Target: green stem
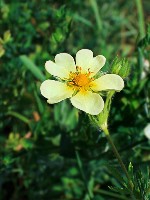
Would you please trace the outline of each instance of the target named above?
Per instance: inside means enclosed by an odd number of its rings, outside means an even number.
[[[107,129],[107,123],[109,115],[109,114],[111,103],[112,96],[114,95],[114,91],[110,91],[107,96],[104,107],[103,111],[99,114],[98,118],[98,122],[95,124],[99,124],[102,130]]]
[[[127,170],[119,154],[113,142],[109,133],[108,129],[105,129],[104,131],[108,141],[109,142],[116,157],[117,158],[122,169],[125,173],[128,180],[130,180],[130,178],[128,174]]]
[[[90,200],[92,200],[94,197],[93,193],[88,186],[85,174],[84,173],[81,160],[78,150],[75,150],[76,157],[79,169],[81,173],[85,186],[85,188],[86,188],[89,199]]]
[[[136,3],[138,15],[138,24],[140,32],[140,38],[143,38],[145,35],[145,29],[144,16],[142,2],[142,0],[136,0]]]
[[[130,189],[130,193],[133,200],[136,200],[132,191],[133,189],[133,185],[132,180],[131,180],[126,168],[117,149],[116,148],[112,140],[108,130],[106,127],[104,130],[103,130],[106,136],[108,141],[111,146],[114,153],[114,154],[118,160],[119,163],[127,178],[129,183]]]

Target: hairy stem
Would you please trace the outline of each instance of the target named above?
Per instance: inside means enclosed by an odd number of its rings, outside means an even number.
[[[136,200],[132,191],[133,187],[133,185],[132,180],[131,180],[127,170],[124,164],[118,151],[115,146],[115,144],[114,144],[107,128],[103,130],[106,136],[108,141],[111,146],[115,156],[116,156],[117,159],[119,163],[127,178],[129,183],[130,189],[130,194],[133,200]]]

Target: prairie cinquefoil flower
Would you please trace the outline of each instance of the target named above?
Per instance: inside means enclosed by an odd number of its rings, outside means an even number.
[[[104,66],[106,59],[104,56],[100,55],[93,57],[93,51],[86,49],[82,49],[77,52],[76,57],[76,65],[72,56],[66,53],[60,53],[55,56],[55,62],[49,61],[46,62],[45,67],[48,72],[55,77],[58,78],[58,81],[52,80],[47,80],[42,83],[40,89],[43,96],[48,99],[47,102],[51,104],[57,103],[67,98],[71,98],[72,105],[81,110],[92,115],[97,115],[103,110],[104,106],[104,102],[102,98],[99,93],[105,90],[114,90],[118,91],[122,90],[124,86],[124,82],[122,78],[118,75],[114,74],[109,74],[103,75],[99,78],[96,79],[94,78],[97,72]]]

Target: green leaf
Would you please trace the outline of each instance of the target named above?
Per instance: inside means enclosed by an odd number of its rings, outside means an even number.
[[[131,179],[133,176],[133,166],[131,162],[130,161],[128,168],[128,172],[130,176]]]
[[[112,167],[108,166],[108,168],[110,172],[114,177],[115,178],[118,180],[121,185],[124,185],[124,181],[125,182],[123,178],[116,168],[115,168],[111,166]]]
[[[15,117],[24,122],[25,123],[29,124],[30,122],[30,120],[24,116],[18,113],[13,111],[10,111],[6,113],[6,115],[10,115]]]
[[[90,27],[93,27],[93,25],[90,20],[89,20],[85,18],[80,15],[76,14],[74,14],[74,19]]]
[[[23,139],[21,142],[22,146],[26,149],[31,149],[33,146],[33,142],[31,140],[27,139]]]
[[[45,76],[43,74],[39,69],[27,56],[23,55],[21,56],[20,57],[20,58],[22,62],[28,70],[30,70],[35,77],[41,81],[44,81],[45,80]]]
[[[129,194],[130,193],[128,189],[124,188],[110,187],[109,187],[112,191],[122,194]]]
[[[147,33],[145,37],[139,41],[138,46],[139,47],[148,47],[146,46],[150,45],[150,24],[149,24],[147,29]]]

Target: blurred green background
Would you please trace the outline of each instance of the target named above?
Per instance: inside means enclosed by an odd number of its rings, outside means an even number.
[[[109,169],[110,165],[117,168],[122,173],[103,133],[91,124],[86,114],[72,107],[69,100],[53,105],[49,105],[40,93],[39,88],[42,81],[52,77],[45,70],[44,65],[47,60],[53,60],[56,53],[66,52],[74,56],[79,49],[90,48],[95,55],[102,54],[108,59],[103,71],[109,72],[111,64],[116,56],[128,58],[131,69],[131,74],[125,81],[125,89],[115,95],[109,120],[109,128],[115,143],[126,165],[131,161],[136,172],[140,166],[146,176],[145,169],[150,163],[150,142],[145,136],[143,130],[150,120],[150,70],[149,66],[150,58],[150,29],[147,25],[150,21],[150,5],[149,0],[118,0],[114,1],[110,0],[44,0],[9,1],[1,0],[0,5],[0,87],[1,91],[0,98],[0,200],[88,200],[86,188],[86,183],[94,194],[96,200],[126,199],[124,195],[110,190],[107,186],[118,186],[119,184]],[[77,152],[81,156],[78,161]],[[142,1],[143,13],[141,6]]]

